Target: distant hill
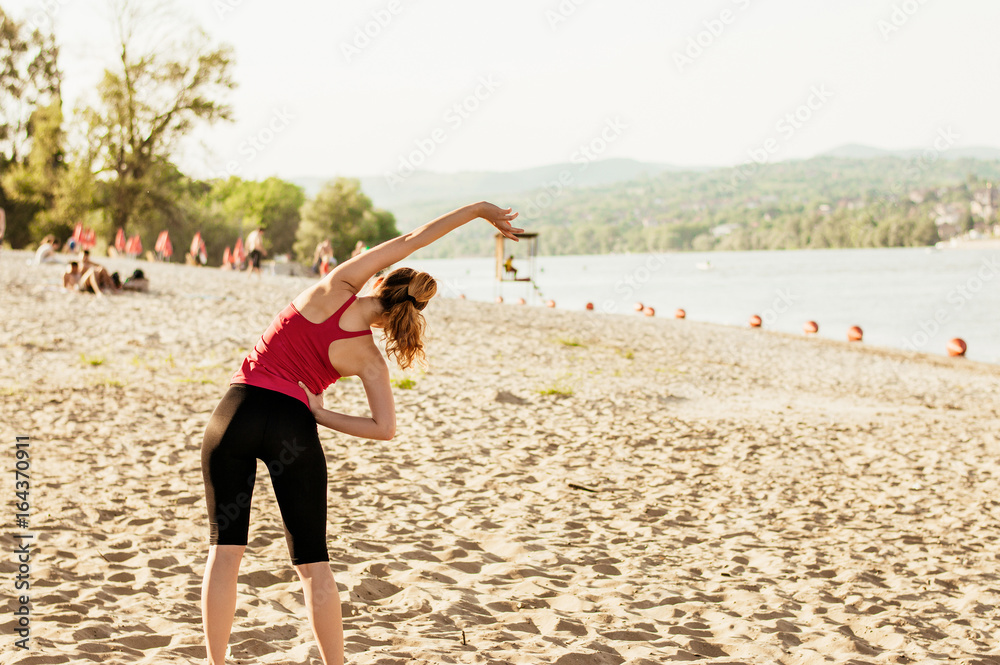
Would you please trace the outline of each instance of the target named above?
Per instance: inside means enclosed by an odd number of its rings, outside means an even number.
[[[916,158],[924,154],[925,150],[919,149],[897,150],[889,150],[857,144],[847,144],[823,153],[818,157],[829,157],[845,159],[875,159],[885,157],[896,157],[906,159]],[[952,148],[937,153],[941,158],[949,160],[966,159],[985,160],[983,161],[1000,160],[1000,149],[987,147],[967,147],[965,148]]]
[[[966,157],[929,161],[892,155],[858,159],[828,156],[777,162],[756,170],[745,167],[692,171],[670,171],[606,185],[570,187],[552,196],[541,187],[501,198],[521,213],[519,223],[528,230],[540,233],[540,254],[594,254],[655,251],[927,246],[970,231],[991,235],[1000,203],[996,185],[1000,180],[1000,160],[977,160]],[[467,225],[423,250],[427,257],[489,256],[493,249],[491,234],[480,225]],[[406,203],[392,209],[401,230],[408,230],[465,201],[460,198]]]
[[[938,153],[942,158],[930,160],[923,150],[892,151],[857,144],[843,146],[811,159],[778,161],[760,169],[742,165],[729,168],[685,169],[624,159],[562,164],[510,172],[415,173],[393,191],[383,176],[361,177],[362,188],[378,207],[391,211],[403,233],[461,204],[481,199],[516,208],[522,227],[541,233],[541,254],[597,254],[617,252],[915,246],[926,245],[973,230],[989,235],[998,222],[996,188],[1000,178],[1000,150],[986,147],[955,148]],[[457,230],[423,251],[427,257],[489,256],[493,250],[491,234],[479,224]],[[313,196],[325,180],[306,177],[295,182]],[[571,175],[566,186],[553,188],[563,171]]]
[[[646,163],[628,159],[609,159],[588,163],[584,169],[577,163],[565,163],[509,172],[467,172],[450,174],[419,171],[406,178],[393,189],[384,175],[360,177],[362,189],[378,207],[391,210],[402,205],[425,201],[491,199],[500,199],[513,194],[540,189],[550,182],[557,181],[561,172],[568,171],[573,174],[573,185],[577,187],[600,186],[639,179],[645,176],[654,176],[667,171],[680,171],[677,167],[662,164]],[[305,177],[291,181],[303,188],[309,197],[314,196],[329,178]]]
[[[864,145],[856,144],[847,144],[820,154],[819,157],[830,157],[844,159],[868,159],[891,156],[894,154],[891,151]]]
[[[384,175],[360,176],[362,189],[378,207],[389,210],[423,208],[427,205],[482,199],[501,200],[526,192],[541,190],[549,183],[557,181],[561,172],[568,171],[573,175],[572,187],[597,187],[640,180],[668,173],[687,172],[706,172],[709,168],[690,168],[626,159],[609,159],[588,163],[584,169],[577,163],[565,163],[507,172],[482,171],[454,173],[416,172],[392,189]],[[822,153],[816,157],[855,160],[875,160],[887,158],[916,159],[925,153],[921,149],[891,150],[858,144],[847,144]],[[965,159],[988,161],[1000,160],[1000,149],[988,147],[954,148],[938,153],[943,159],[950,161]],[[309,198],[314,196],[332,177],[304,177],[293,179],[293,183],[302,187]]]

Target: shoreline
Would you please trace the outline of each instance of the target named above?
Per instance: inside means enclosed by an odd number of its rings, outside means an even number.
[[[961,357],[955,358],[949,356],[945,348],[939,353],[928,351],[913,351],[891,346],[873,345],[867,342],[849,342],[829,337],[801,334],[772,329],[765,326],[753,331],[782,336],[786,339],[804,339],[823,344],[843,345],[847,347],[867,350],[886,357],[892,356],[901,359],[921,358],[934,361],[953,362],[962,362],[1000,368],[1000,360],[992,362]],[[179,263],[161,263],[135,259],[103,257],[100,262],[110,268],[129,271],[141,267],[147,274],[152,267],[154,273],[160,270],[193,270],[226,275],[225,279],[247,279],[247,285],[252,287],[250,276],[243,272],[227,271],[216,268],[189,266]],[[514,302],[504,302],[499,306],[574,313],[592,317],[597,316],[619,317],[623,320],[647,318],[637,312],[591,312],[560,308],[547,308],[542,303],[521,305]],[[298,288],[289,299],[317,278],[313,276],[274,273],[265,275],[263,279],[276,280],[293,280]],[[682,325],[694,324],[716,326],[731,330],[753,330],[747,325],[730,324],[686,318],[680,321]],[[498,305],[489,301],[440,296],[439,298],[492,305]],[[7,254],[24,254],[24,260],[34,255],[22,250],[13,250]],[[675,321],[672,317],[665,315],[648,318],[660,321]],[[451,259],[423,259],[422,261],[446,261]],[[55,264],[64,267],[66,263],[61,263]],[[788,251],[784,250],[762,250],[767,251]],[[817,251],[838,251],[830,249]],[[1000,248],[1000,239],[996,244]]]

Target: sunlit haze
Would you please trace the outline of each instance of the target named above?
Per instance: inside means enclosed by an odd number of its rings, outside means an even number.
[[[1000,3],[983,0],[846,0],[814,4],[781,0],[717,0],[708,4],[641,0],[509,0],[501,4],[442,0],[327,3],[292,0],[280,4],[249,0],[178,0],[177,7],[203,27],[214,41],[234,46],[238,87],[229,97],[236,121],[200,129],[174,158],[185,171],[200,178],[232,172],[246,178],[387,174],[408,164],[430,171],[511,170],[566,161],[604,133],[599,158],[621,157],[682,166],[736,165],[767,146],[772,160],[811,156],[847,143],[893,149],[929,147],[943,128],[958,136],[957,145],[1000,147],[996,76],[1000,63],[995,31],[1000,22]],[[2,5],[14,17],[45,23],[39,12],[48,6],[60,45],[67,109],[91,95],[104,67],[114,65],[115,49],[105,0],[4,1]]]

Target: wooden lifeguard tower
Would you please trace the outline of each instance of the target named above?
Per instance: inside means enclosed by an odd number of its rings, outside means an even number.
[[[511,282],[523,285],[523,290],[527,292],[524,297],[526,302],[530,300],[530,296],[538,294],[538,290],[535,284],[536,270],[536,260],[538,245],[538,233],[515,233],[517,239],[528,241],[522,245],[526,249],[517,254],[513,253],[508,254],[507,238],[498,232],[495,236],[496,286],[495,297],[503,297],[504,285]]]

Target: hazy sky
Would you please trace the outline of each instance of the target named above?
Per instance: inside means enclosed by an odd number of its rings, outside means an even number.
[[[213,39],[235,47],[237,89],[230,96],[237,122],[201,131],[176,159],[185,171],[200,177],[233,171],[246,178],[386,174],[414,166],[433,171],[508,170],[569,161],[588,145],[594,158],[621,157],[680,165],[735,165],[766,149],[770,160],[809,156],[849,142],[888,148],[930,148],[941,129],[958,137],[956,145],[1000,147],[1000,2],[993,0],[722,0],[681,2],[677,0],[384,0],[347,2],[235,0],[175,0]],[[0,1],[6,11],[23,19],[49,6],[61,45],[67,105],[89,94],[115,56],[105,0]]]

